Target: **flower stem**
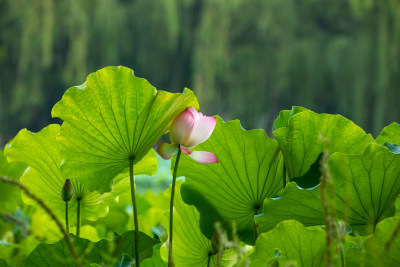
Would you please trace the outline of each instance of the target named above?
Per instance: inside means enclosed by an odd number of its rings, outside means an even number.
[[[343,247],[344,246],[340,245],[340,250],[341,262],[341,266],[344,267],[345,267],[344,255],[343,251]]]
[[[257,240],[258,236],[257,226],[255,220],[254,222],[254,226],[253,224],[254,228],[254,236],[255,242]]]
[[[169,231],[169,249],[168,262],[168,266],[174,266],[173,260],[172,257],[172,250],[173,230],[173,206],[175,190],[177,171],[179,162],[181,154],[180,144],[178,147],[178,151],[176,159],[174,168],[172,186],[171,191],[170,208],[170,212]]]
[[[137,207],[136,203],[135,194],[134,169],[133,171],[134,159],[130,157],[129,161],[130,175],[131,195],[133,207],[134,222],[135,236],[135,259],[136,267],[140,267],[139,250],[139,235],[138,216]]]
[[[211,259],[212,256],[209,252],[208,256],[207,267],[210,267]]]
[[[81,218],[81,199],[79,198],[77,198],[77,221],[76,236],[79,237],[80,235]]]
[[[69,235],[69,230],[68,215],[68,201],[65,201],[66,205],[65,215],[66,221],[66,231]]]
[[[38,203],[49,215],[55,222],[58,227],[64,236],[68,247],[70,251],[76,266],[81,267],[82,266],[79,260],[75,249],[72,243],[69,235],[65,230],[62,224],[55,215],[49,207],[39,198],[30,191],[23,185],[18,181],[13,180],[3,177],[0,176],[0,181],[19,187],[22,191],[24,191],[26,195]]]

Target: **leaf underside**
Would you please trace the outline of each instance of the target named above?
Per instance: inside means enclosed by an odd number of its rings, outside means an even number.
[[[14,186],[0,182],[0,212],[5,212],[14,213],[18,207],[22,202],[20,190]],[[7,178],[17,180],[21,177],[27,167],[25,163],[19,162],[8,162],[4,154],[4,150],[0,148],[0,175]]]
[[[51,124],[37,133],[33,133],[25,129],[21,130],[11,143],[6,146],[5,154],[9,160],[14,162],[21,161],[30,167],[21,178],[21,183],[41,199],[61,218],[65,218],[65,203],[60,195],[66,179],[61,172],[60,167],[62,160],[59,145],[56,139],[61,127],[57,124]],[[107,215],[107,206],[101,203],[104,199],[113,197],[111,194],[101,195],[97,192],[91,192],[86,189],[77,181],[70,179],[74,188],[74,195],[71,201],[68,202],[69,210],[69,216],[71,225],[76,225],[76,217],[78,198],[81,199],[81,208],[82,218],[94,219]],[[33,200],[23,194],[24,202],[32,205],[36,204]]]
[[[352,246],[348,247],[346,254],[346,260],[347,266],[365,266],[369,267],[384,266],[400,266],[400,235],[398,235],[391,241],[393,233],[400,222],[400,217],[392,217],[384,220],[378,224],[374,235],[365,239],[361,245],[356,247]],[[386,246],[390,240],[391,245],[387,251]]]
[[[297,266],[322,266],[324,261],[326,236],[326,232],[320,229],[308,229],[298,222],[293,220],[288,221],[284,221],[271,231],[266,233],[261,234],[257,240],[255,251],[251,257],[251,267],[266,266],[266,263],[275,260],[282,266],[287,266],[286,263],[292,265],[297,262]]]
[[[110,266],[110,264],[118,261],[124,253],[129,255],[132,259],[135,251],[134,231],[128,231],[121,236],[117,236],[114,240],[108,241],[103,239],[95,243],[83,238],[77,237],[71,234],[71,237],[79,258],[84,264],[84,266],[88,266],[93,263],[103,266]],[[64,238],[54,244],[50,244],[42,243],[35,248],[24,263],[24,266],[40,267],[45,266],[74,266],[73,259],[66,242]],[[160,242],[140,232],[139,234],[140,246],[139,251],[141,261],[152,256],[153,251],[152,247]]]
[[[245,131],[238,121],[223,122],[221,118],[217,117],[217,124],[211,137],[205,142],[194,149],[202,151],[208,151],[216,155],[219,163],[209,164],[200,164],[185,156],[181,158],[178,170],[178,176],[185,176],[185,182],[182,188],[182,197],[185,202],[196,206],[201,215],[200,223],[203,233],[210,239],[214,232],[214,223],[218,221],[223,223],[224,227],[229,229],[234,221],[243,241],[249,244],[254,244],[254,214],[261,213],[264,198],[274,196],[282,189],[282,158],[276,141],[268,137],[263,130],[255,130]]]
[[[385,127],[380,134],[376,139],[376,143],[381,144],[385,143],[386,142],[388,143],[400,145],[400,124],[393,122],[393,123]]]
[[[375,140],[369,133],[368,135],[358,126],[351,121],[340,115],[322,114],[318,114],[309,110],[302,109],[287,119],[288,123],[286,127],[279,128],[272,133],[276,139],[283,154],[287,171],[290,181],[296,180],[299,184],[301,178],[308,178],[312,181],[303,181],[303,188],[305,184],[310,188],[316,186],[319,180],[319,173],[316,172],[317,177],[313,176],[304,176],[313,164],[317,161],[320,154],[326,150],[331,154],[338,152],[353,154],[362,154],[366,147]],[[298,110],[298,106],[293,109]],[[324,140],[328,140],[329,145]]]
[[[173,93],[157,90],[145,79],[135,77],[131,68],[121,67],[107,67],[89,75],[86,82],[79,86],[72,87],[66,91],[61,101],[56,104],[52,111],[52,116],[61,118],[64,122],[61,129],[61,134],[58,139],[62,148],[62,154],[65,159],[62,168],[63,173],[68,177],[72,176],[83,184],[90,190],[96,190],[102,193],[111,191],[113,178],[121,172],[127,172],[130,159],[134,160],[134,174],[154,174],[157,169],[155,154],[148,154],[154,145],[167,130],[172,120],[189,105],[198,109],[198,104],[193,92],[187,89],[182,93]]]
[[[400,155],[392,153],[384,146],[373,143],[367,147],[363,155],[352,155],[341,153],[334,153],[328,160],[335,191],[335,201],[337,216],[346,221],[355,229],[359,228],[362,233],[369,233],[378,222],[387,217],[394,215],[393,205],[400,192]],[[295,219],[307,226],[324,224],[324,216],[321,197],[320,186],[310,190],[298,188],[294,183],[290,183],[286,188],[280,198],[275,200],[266,200],[264,207],[264,215],[256,218],[261,231],[267,231],[271,229],[280,221],[291,219]]]
[[[183,202],[180,192],[181,190],[182,181],[177,181],[176,186],[176,192],[174,200],[174,204],[173,245],[173,259],[176,266],[207,266],[207,262],[209,257],[209,253],[214,253],[210,240],[204,236],[200,229],[199,220],[200,216],[196,208]],[[233,266],[235,255],[232,250],[226,250],[222,257],[221,266]],[[217,254],[211,256],[210,262],[210,266],[217,266]],[[164,225],[165,229],[169,229],[169,221],[165,220]],[[166,194],[170,195],[170,190],[166,190]],[[166,249],[161,252],[168,253]]]

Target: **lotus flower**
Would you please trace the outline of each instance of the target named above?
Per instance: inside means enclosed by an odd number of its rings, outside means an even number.
[[[165,159],[170,159],[176,152],[180,148],[182,152],[190,157],[197,162],[206,164],[213,163],[217,163],[218,161],[215,155],[209,152],[203,151],[193,151],[192,148],[206,141],[211,136],[216,124],[216,118],[214,117],[205,116],[200,112],[198,112],[192,107],[187,108],[177,116],[171,124],[170,129],[170,138],[172,145],[165,142],[161,143],[157,149],[158,154]]]

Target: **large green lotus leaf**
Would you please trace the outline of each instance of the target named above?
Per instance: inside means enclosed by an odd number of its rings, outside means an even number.
[[[300,222],[306,226],[315,225],[324,225],[324,217],[322,202],[321,200],[319,187],[315,188],[311,190],[299,188],[295,182],[288,183],[283,192],[282,196],[276,199],[266,199],[264,203],[264,213],[255,218],[257,224],[260,232],[266,232],[274,228],[281,221],[294,219]]]
[[[377,144],[370,144],[362,155],[348,155],[341,153],[334,154],[329,161],[329,166],[336,190],[337,198],[348,205],[344,205],[349,209],[348,214],[351,224],[372,224],[376,226],[378,222],[385,218],[389,210],[392,213],[391,209],[396,199],[400,193],[400,154],[391,153],[388,148]]]
[[[100,218],[94,222],[88,221],[84,223],[91,224],[100,229],[104,231],[108,229],[112,229],[112,231],[119,232],[124,232],[131,229],[133,224],[130,221],[131,215],[127,211],[131,212],[131,209],[127,209],[127,205],[123,205],[119,203],[115,203],[110,205],[108,214],[104,217]]]
[[[143,211],[141,214],[138,214],[139,224],[139,229],[142,229],[144,233],[149,234],[153,233],[152,228],[160,225],[161,221],[161,217],[160,215],[169,210],[169,197],[164,194],[155,195],[152,191],[148,190],[142,198],[142,203],[141,207]],[[130,216],[130,221],[132,218]]]
[[[395,215],[400,217],[400,197],[397,197],[396,201],[395,202],[396,209],[396,213]]]
[[[132,212],[131,193],[129,189],[130,185],[129,177],[121,177],[119,174],[114,180],[113,189],[112,194],[117,195],[113,192],[119,193],[116,201],[110,198],[106,200],[110,207],[110,213],[105,220],[101,219],[101,223],[105,223],[109,227],[115,231],[115,227],[121,228],[124,224],[129,226],[133,225],[133,216],[127,216],[126,210],[131,213]],[[169,197],[161,193],[157,195],[152,190],[147,190],[143,195],[137,194],[136,197],[138,212],[139,229],[146,234],[152,235],[152,228],[159,225],[161,218],[160,214],[169,210]],[[129,209],[125,209],[127,205],[129,205]],[[121,225],[121,219],[125,223]],[[120,210],[123,214],[118,214]],[[137,185],[136,189],[138,189]]]
[[[40,243],[37,238],[37,237],[32,234],[26,238],[22,239],[17,243],[12,243],[4,242],[4,239],[0,243],[0,258],[7,260],[8,266],[17,267],[23,266],[23,262],[28,256]]]
[[[141,264],[142,267],[158,267],[167,266],[167,262],[163,261],[160,254],[161,244],[160,244],[153,246],[153,256],[142,261]]]
[[[309,111],[306,108],[298,106],[294,106],[293,105],[292,110],[281,110],[277,118],[274,122],[273,125],[273,131],[274,131],[280,128],[286,127],[288,124],[289,119],[294,115],[303,111]]]
[[[214,252],[211,242],[207,237],[203,235],[200,229],[199,220],[200,216],[196,208],[183,202],[181,195],[181,189],[182,181],[178,180],[176,184],[176,190],[174,200],[173,248],[173,259],[176,266],[207,266],[209,254]],[[223,253],[221,266],[232,266],[234,263],[235,255],[230,248]],[[168,257],[168,249],[163,247],[161,250],[161,254],[164,260],[166,261]],[[165,216],[162,224],[169,232],[169,216]],[[217,266],[217,255],[211,255],[210,266]],[[163,194],[170,196],[171,187]]]
[[[275,228],[269,232],[261,234],[257,240],[255,250],[251,257],[251,266],[257,267],[260,266],[267,266],[266,264],[275,259],[280,264],[275,266],[322,266],[326,249],[325,245],[326,241],[326,232],[320,229],[308,229],[298,222],[293,220],[289,220],[281,223]]]
[[[62,169],[66,176],[73,176],[84,184],[88,189],[103,192],[110,191],[113,178],[121,172],[128,172],[130,159],[134,160],[134,174],[154,174],[157,170],[155,156],[145,163],[141,161],[150,150],[167,130],[173,119],[188,106],[198,109],[198,103],[192,91],[185,89],[183,93],[173,93],[157,90],[145,79],[135,77],[131,68],[121,67],[107,67],[89,75],[86,82],[79,86],[72,87],[66,91],[61,101],[56,104],[52,111],[52,116],[60,118],[64,121],[59,139],[62,146],[65,159]]]
[[[393,144],[385,142],[384,144],[383,142],[383,146],[387,147],[388,148],[390,152],[397,154],[400,154],[400,146],[396,144]]]
[[[30,220],[29,229],[30,235],[43,242],[50,243],[54,243],[58,241],[64,236],[52,218],[42,209],[38,208],[33,214],[29,214]],[[96,229],[93,225],[81,225],[80,232],[80,237],[88,239],[93,242],[96,242],[100,240],[100,238]],[[70,233],[76,233],[76,226],[70,226]],[[29,255],[29,253],[26,254]]]
[[[123,235],[118,237],[114,240],[115,244],[114,257],[120,257],[124,252],[132,257],[130,258],[134,258],[135,248],[135,230],[129,231],[124,233]],[[152,257],[153,253],[153,246],[161,243],[156,239],[152,238],[141,232],[139,232],[139,257],[141,261],[147,258]]]
[[[100,225],[108,229],[112,229],[117,232],[124,232],[130,229],[133,224],[132,207],[129,176],[127,178],[125,174],[120,174],[114,179],[112,192],[116,198],[108,198],[103,200],[109,207],[109,211],[106,217],[101,218],[95,222],[86,222],[97,226]],[[144,195],[136,194],[136,200],[138,211],[139,230],[151,236],[153,235],[151,228],[161,221],[160,211],[164,211],[169,209],[169,199],[162,200],[163,196],[159,195],[155,195],[152,191],[147,191]],[[136,193],[138,190],[138,186],[136,186]],[[152,215],[148,216],[151,211]]]
[[[262,206],[265,198],[275,196],[282,188],[282,179],[283,161],[276,141],[268,137],[264,130],[251,130],[247,131],[242,128],[238,120],[223,122],[221,118],[217,116],[217,123],[213,133],[209,139],[194,149],[202,151],[208,151],[216,155],[219,163],[209,164],[199,164],[183,154],[179,164],[178,175],[185,176],[186,181],[182,188],[182,198],[187,203],[196,206],[201,216],[200,223],[203,233],[210,239],[214,233],[214,223],[219,220],[227,230],[235,221],[240,238],[246,243],[254,245],[254,215],[262,212]]]
[[[8,267],[9,266],[5,260],[1,259],[0,260],[0,267]]]
[[[400,234],[395,237],[391,243],[389,250],[384,249],[391,238],[394,231],[400,222],[400,217],[392,217],[384,220],[377,225],[376,230],[373,236],[367,238],[363,243],[358,246],[352,246],[347,248],[346,254],[346,266],[364,266],[368,267],[391,266],[400,266]]]
[[[28,165],[28,169],[21,178],[21,183],[25,186],[41,199],[61,218],[65,218],[65,203],[61,196],[62,189],[66,179],[61,172],[60,167],[62,160],[59,145],[56,138],[60,130],[60,126],[56,124],[51,124],[37,133],[33,133],[25,129],[21,130],[11,143],[6,146],[5,153],[9,161],[21,161]],[[107,215],[108,207],[102,203],[103,199],[114,196],[111,194],[102,195],[97,192],[91,192],[84,188],[79,182],[74,180],[72,175],[71,179],[74,189],[74,194],[73,198],[69,203],[69,220],[72,225],[76,224],[76,217],[78,198],[81,198],[81,210],[82,218],[87,218],[92,220]],[[22,195],[25,203],[32,204],[36,203],[26,195]]]
[[[365,149],[375,139],[369,134],[367,135],[362,129],[349,120],[340,115],[322,114],[318,114],[308,110],[303,110],[290,118],[287,127],[282,127],[273,132],[273,134],[277,141],[282,151],[284,158],[288,176],[291,181],[295,180],[301,183],[300,180],[309,179],[311,183],[302,182],[308,188],[318,185],[319,180],[319,175],[307,175],[303,177],[309,170],[312,164],[316,163],[320,154],[327,149],[329,153],[340,152],[352,154],[362,154]],[[320,136],[330,141],[330,145],[327,147],[323,140],[321,140]]]
[[[54,243],[58,241],[64,236],[52,218],[42,209],[38,208],[33,214],[29,214],[30,222],[29,227],[30,235],[43,242],[50,243]],[[101,240],[95,227],[90,225],[82,225],[80,229],[80,237],[88,239],[93,242]],[[75,234],[76,230],[76,226],[70,226],[70,232]],[[29,255],[29,253],[26,254]]]
[[[103,239],[95,243],[83,238],[76,237],[71,234],[71,238],[78,255],[85,266],[95,263],[104,266],[113,266],[112,263],[115,263],[121,259],[123,253],[130,255],[133,255],[135,250],[134,235],[134,231],[125,232],[122,236],[118,236],[112,241],[108,241]],[[39,267],[46,266],[75,266],[66,242],[64,238],[54,244],[41,243],[29,256],[26,260],[23,266],[35,266]],[[140,246],[139,251],[141,260],[151,257],[153,252],[152,247],[160,242],[140,232],[139,236],[140,242]]]
[[[134,261],[128,254],[124,253],[123,252],[121,261],[117,262],[114,266],[115,267],[131,267],[134,262]],[[92,264],[92,266],[90,267],[97,266],[101,267],[101,265],[96,264]]]
[[[21,162],[8,162],[6,157],[4,154],[4,149],[0,149],[0,175],[10,179],[18,180],[23,174],[27,167],[27,165]]]
[[[7,184],[0,182],[0,212],[5,212],[14,213],[18,207],[22,202],[20,189],[12,185]],[[2,176],[11,179],[19,179],[22,175],[27,167],[24,163],[18,162],[13,162],[9,163],[4,155],[4,150],[0,148],[0,176]]]
[[[388,143],[400,145],[400,124],[399,124],[395,122],[385,127],[380,134],[376,139],[376,142],[379,144]]]
[[[349,222],[352,227],[363,232],[368,231],[368,226],[376,226],[377,223],[386,217],[394,215],[394,203],[400,192],[400,154],[391,153],[386,147],[373,143],[371,143],[367,148],[362,155],[355,155],[340,153],[336,153],[330,156],[328,163],[335,190],[335,203],[338,217]],[[293,219],[297,220],[307,226],[312,225],[320,225],[324,224],[324,216],[320,190],[319,186],[311,190],[302,189],[297,187],[294,183],[290,183],[285,189],[282,196],[276,200],[269,199],[264,202],[264,215],[256,218],[256,220],[261,231],[267,231],[271,229],[279,222],[284,220]]]

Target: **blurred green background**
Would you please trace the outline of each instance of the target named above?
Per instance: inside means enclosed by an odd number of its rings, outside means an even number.
[[[156,88],[175,92],[187,87],[193,89],[199,98],[201,110],[208,115],[219,114],[226,120],[239,118],[245,128],[265,128],[270,135],[272,122],[281,109],[290,109],[292,105],[301,105],[318,112],[339,113],[353,120],[367,131],[376,134],[390,122],[399,121],[400,85],[399,65],[400,59],[400,0],[394,0],[156,0],[62,0],[0,0],[0,146],[8,141],[23,127],[36,132],[51,122],[58,122],[51,119],[50,110],[70,86],[82,84],[88,74],[108,65],[123,65],[134,69],[137,76],[147,78]]]

